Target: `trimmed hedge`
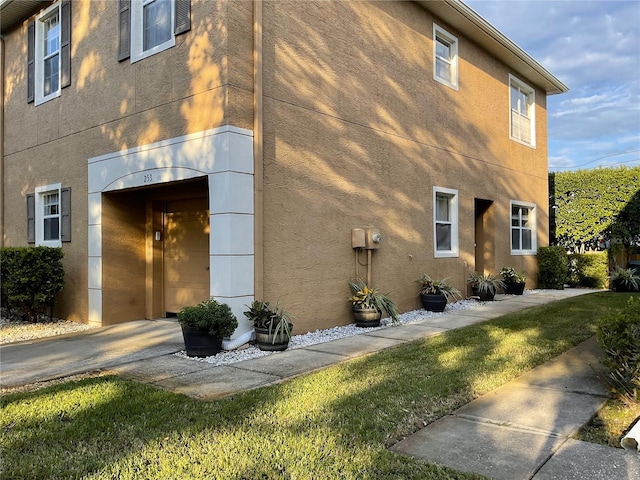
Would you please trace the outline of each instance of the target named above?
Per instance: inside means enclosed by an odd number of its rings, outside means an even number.
[[[56,296],[63,288],[64,272],[62,264],[63,252],[61,248],[39,247],[5,247],[0,249],[0,277],[3,306],[7,307],[11,314],[21,312],[23,316],[30,321],[35,321],[39,313],[44,313],[47,307],[52,308]]]
[[[554,246],[548,247],[540,247],[538,250],[537,260],[538,264],[538,288],[547,289],[564,289],[565,282],[567,281],[568,265],[568,257],[566,251],[563,247]]]
[[[577,253],[580,249],[596,250],[602,242],[619,243],[625,247],[640,243],[640,167],[623,167],[616,168],[602,168],[549,174],[550,198],[550,242]]]
[[[569,269],[567,282],[569,286],[574,287],[601,288],[606,288],[608,281],[608,257],[607,252],[596,252],[584,254],[568,254]]]

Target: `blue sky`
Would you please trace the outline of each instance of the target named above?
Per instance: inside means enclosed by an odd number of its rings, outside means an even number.
[[[569,93],[547,97],[549,148],[549,171],[562,171],[619,165],[640,166],[640,0],[615,1],[535,0],[463,0],[474,10],[524,50],[570,88]]]

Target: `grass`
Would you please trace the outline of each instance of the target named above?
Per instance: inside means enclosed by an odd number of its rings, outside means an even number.
[[[588,425],[582,428],[578,434],[577,439],[612,447],[621,448],[621,440],[635,420],[640,417],[640,403],[626,405],[615,399],[609,399],[606,404]]]
[[[625,305],[629,295],[603,292],[557,302],[386,350],[275,385],[217,401],[203,402],[116,377],[100,377],[65,383],[33,392],[14,393],[3,396],[0,429],[1,478],[6,479],[64,478],[129,479],[151,478],[288,479],[473,479],[478,477],[419,461],[390,452],[387,447],[434,420],[593,336],[599,319],[608,311]]]

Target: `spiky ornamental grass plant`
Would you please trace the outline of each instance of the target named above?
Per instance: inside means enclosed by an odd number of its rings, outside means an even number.
[[[354,279],[349,282],[350,287],[353,295],[349,299],[354,309],[374,309],[381,313],[387,314],[395,325],[399,322],[397,305],[389,298],[388,294],[382,294],[377,289],[366,286],[366,282],[359,279]]]
[[[442,279],[434,279],[425,273],[417,280],[420,285],[420,293],[426,295],[431,294],[440,295],[444,295],[448,301],[452,301],[461,298],[461,292],[455,287],[448,283],[448,278]]]

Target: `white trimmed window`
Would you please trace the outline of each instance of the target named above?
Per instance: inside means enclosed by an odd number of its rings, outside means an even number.
[[[119,26],[118,45],[118,62],[129,58],[132,63],[168,49],[175,45],[175,37],[190,30],[191,26],[191,0],[118,0],[118,22]]]
[[[170,0],[143,0],[132,2],[131,19],[131,61],[134,62],[167,49],[175,45],[175,37],[173,32],[174,18],[174,2]]]
[[[458,229],[458,190],[439,187],[433,187],[434,234],[434,257],[459,257]]]
[[[535,90],[510,74],[509,78],[510,84],[510,138],[526,145],[535,147]]]
[[[72,190],[68,187],[64,188],[59,183],[34,188],[35,192],[27,195],[27,232],[28,242],[34,243],[39,246],[60,247],[63,242],[71,241],[71,229],[70,225],[71,217],[70,195]]]
[[[434,79],[456,90],[458,89],[458,39],[437,25],[433,23],[434,55]]]
[[[56,184],[35,188],[36,217],[36,244],[45,246],[56,247],[61,247],[60,228],[60,196],[61,184]]]
[[[41,104],[60,96],[61,90],[71,84],[71,61],[70,54],[71,32],[71,0],[62,0],[50,6],[35,17],[27,26],[27,103]]]
[[[535,204],[516,201],[510,201],[511,219],[511,255],[518,255],[536,254],[537,250],[536,215],[536,209]]]

